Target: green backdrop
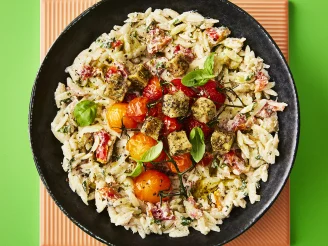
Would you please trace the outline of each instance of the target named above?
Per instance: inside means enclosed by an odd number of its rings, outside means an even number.
[[[0,28],[1,32],[0,45],[1,49],[0,62],[2,97],[0,128],[1,134],[0,148],[1,172],[0,182],[1,186],[0,219],[0,245],[9,246],[13,245],[36,246],[39,242],[39,199],[38,194],[39,182],[38,175],[33,162],[29,145],[27,121],[30,93],[35,76],[39,66],[39,0],[1,0],[0,9]],[[328,103],[327,64],[328,16],[327,12],[328,2],[324,0],[291,0],[290,5],[290,64],[296,83],[299,95],[301,108],[301,135],[297,159],[291,175],[291,243],[298,246],[309,245],[328,245],[326,241],[326,235],[328,227],[327,194],[328,181],[327,172],[327,157],[324,149],[327,145],[328,135],[327,125],[328,115],[327,107]]]

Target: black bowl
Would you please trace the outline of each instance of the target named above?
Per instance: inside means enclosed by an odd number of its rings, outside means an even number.
[[[160,1],[148,0],[138,1],[126,0],[122,2],[112,1],[102,1],[87,10],[74,20],[62,33],[50,49],[41,66],[34,85],[31,97],[29,119],[30,140],[36,166],[40,176],[49,193],[60,208],[73,222],[86,232],[104,243],[112,245],[217,245],[228,242],[246,230],[262,216],[274,202],[287,180],[295,158],[299,133],[299,110],[296,90],[290,70],[281,52],[273,40],[258,22],[240,8],[225,0],[164,0]],[[287,103],[288,107],[279,116],[280,129],[279,133],[280,141],[279,148],[280,154],[275,165],[270,166],[269,180],[261,185],[261,201],[252,205],[248,204],[246,209],[234,208],[229,219],[228,217],[221,226],[221,233],[212,232],[205,236],[193,230],[187,238],[170,238],[166,235],[151,235],[142,240],[139,235],[111,224],[107,212],[97,213],[94,205],[86,206],[76,194],[72,192],[66,180],[68,175],[62,169],[61,162],[63,157],[59,142],[55,138],[50,129],[50,125],[57,111],[54,100],[54,92],[59,81],[66,82],[65,68],[72,64],[73,60],[82,50],[87,48],[98,36],[105,32],[109,32],[115,24],[121,25],[129,12],[144,11],[149,7],[156,8],[171,8],[179,12],[196,10],[203,15],[221,20],[220,24],[231,28],[233,37],[246,37],[247,43],[265,62],[271,65],[269,72],[276,84],[275,90],[279,93],[279,100]]]

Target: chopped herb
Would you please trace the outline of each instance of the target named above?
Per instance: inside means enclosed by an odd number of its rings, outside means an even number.
[[[86,180],[82,182],[82,186],[84,191],[87,192],[88,192],[88,188],[87,181]]]
[[[263,159],[262,158],[262,156],[260,155],[258,155],[254,158],[257,160]]]
[[[64,133],[68,133],[70,130],[70,125],[65,125],[67,126],[64,126],[57,131],[57,132]]]
[[[61,99],[60,104],[63,103],[68,104],[72,102],[71,98],[67,98],[62,100]]]
[[[239,190],[244,190],[247,186],[247,182],[244,178],[242,181],[242,184],[240,188],[239,186]]]
[[[173,23],[173,25],[175,25],[179,23],[181,21],[179,19],[175,19]]]
[[[181,225],[186,226],[190,225],[193,220],[194,219],[192,219],[189,217],[181,217]]]

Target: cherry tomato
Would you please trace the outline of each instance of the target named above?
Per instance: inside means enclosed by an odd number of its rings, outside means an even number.
[[[219,38],[220,37],[217,31],[218,30],[216,30],[213,28],[208,28],[207,27],[206,32],[213,40],[213,41],[217,41]]]
[[[135,159],[138,160],[140,160],[145,152],[149,149],[157,144],[157,141],[154,139],[140,132],[131,137],[127,143],[126,148],[130,153],[130,156]]]
[[[171,181],[167,175],[163,173],[156,170],[147,170],[134,179],[134,192],[137,198],[144,201],[154,203],[160,202],[159,191],[166,191],[171,189]]]
[[[176,163],[180,172],[184,172],[185,171],[193,165],[191,160],[191,156],[190,153],[186,153],[181,155],[171,157],[173,158],[173,159]],[[177,173],[177,171],[173,163],[172,162],[168,162],[168,165],[170,169],[173,173]]]
[[[152,116],[156,117],[160,119],[163,119],[165,116],[162,111],[162,103],[157,103],[157,104],[150,108],[148,112],[148,116]]]
[[[105,198],[115,199],[120,198],[120,194],[114,189],[111,187],[104,187],[100,189],[99,188],[99,193]]]
[[[129,102],[127,110],[127,116],[131,117],[134,120],[139,123],[141,123],[144,121],[148,111],[147,104],[149,101],[149,99],[145,97],[138,97]]]
[[[214,158],[212,154],[208,152],[206,152],[203,157],[197,164],[198,164],[205,167],[206,166],[210,165],[212,162]]]
[[[188,62],[192,62],[193,61],[195,57],[190,48],[186,48],[180,45],[176,45],[178,46],[175,46],[174,50],[174,54],[178,54],[179,53],[183,54],[185,58]]]
[[[170,134],[171,132],[178,131],[182,129],[182,124],[175,118],[171,118],[167,116],[164,116],[163,120],[164,126],[163,134],[166,136]]]
[[[159,78],[156,76],[155,76],[151,78],[148,84],[144,89],[143,92],[143,96],[147,98],[151,101],[155,101],[159,100],[162,96],[162,89]]]
[[[197,93],[192,89],[182,84],[181,79],[175,79],[170,82],[175,86],[169,86],[168,89],[169,93],[172,94],[180,90],[187,96],[190,97],[196,97],[197,95]]]
[[[120,40],[116,40],[118,41],[113,41],[111,44],[111,48],[114,48],[119,47],[123,45],[123,42]]]
[[[205,97],[211,99],[216,105],[217,109],[221,107],[224,102],[226,98],[225,94],[222,93],[218,91],[218,88],[222,87],[220,84],[212,80],[209,80],[205,85],[198,87],[199,91],[198,96],[203,97]]]
[[[209,137],[213,130],[207,125],[204,123],[198,121],[192,117],[186,118],[184,126],[188,136],[189,136],[190,133],[192,129],[196,127],[200,127],[202,129],[205,138]]]
[[[166,160],[167,156],[164,150],[162,150],[162,151],[158,157],[153,161],[155,162],[160,162]],[[154,165],[152,163],[148,162],[149,163],[143,163],[145,164],[147,168],[154,168]]]
[[[113,130],[119,133],[121,132],[122,125],[122,121],[125,127],[129,129],[138,127],[137,126],[137,122],[136,122],[130,117],[126,115],[128,104],[126,103],[115,103],[107,109],[106,117],[109,125]]]

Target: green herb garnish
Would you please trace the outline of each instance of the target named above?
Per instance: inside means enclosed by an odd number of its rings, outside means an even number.
[[[213,74],[214,62],[214,55],[212,52],[207,58],[204,64],[204,69],[197,69],[185,75],[182,79],[182,84],[189,87],[196,86],[200,86],[204,85],[211,79],[217,77]]]
[[[189,217],[181,217],[181,225],[185,226],[189,226],[193,220],[194,219],[192,219]]]
[[[195,162],[199,162],[202,159],[205,152],[204,134],[201,128],[197,127],[196,127],[192,129],[190,133],[190,139],[189,139],[192,145],[192,147],[191,154]]]

